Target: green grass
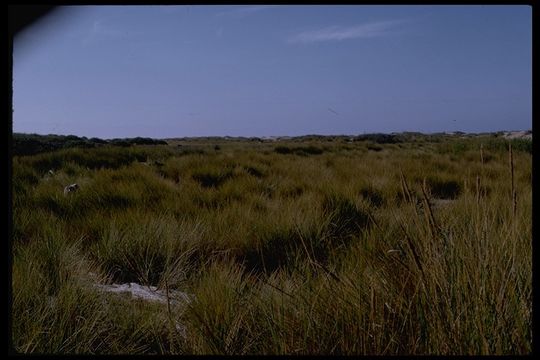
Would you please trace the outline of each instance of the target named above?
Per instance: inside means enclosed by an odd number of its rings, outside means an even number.
[[[413,139],[366,138],[347,143],[342,138],[321,139],[314,137],[300,141],[268,142],[213,139],[151,146],[75,148],[13,158],[12,315],[12,345],[20,353],[83,354],[199,354],[466,355],[518,355],[532,352],[532,157],[529,143],[512,141],[517,209],[513,216],[507,141],[496,137]],[[194,300],[188,306],[167,306],[99,292],[92,284],[104,284],[131,282],[194,294]],[[81,190],[64,197],[63,187],[77,181]]]

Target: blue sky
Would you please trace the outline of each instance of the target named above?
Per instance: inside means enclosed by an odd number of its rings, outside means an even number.
[[[316,134],[356,134],[378,132],[418,131],[424,132],[455,131],[475,132],[532,129],[532,8],[527,6],[371,6],[359,5],[337,6],[316,5],[310,6],[230,6],[73,6],[25,31],[15,39],[13,58],[13,131],[43,134],[53,133],[105,138],[141,136],[159,138],[191,136],[262,136]]]

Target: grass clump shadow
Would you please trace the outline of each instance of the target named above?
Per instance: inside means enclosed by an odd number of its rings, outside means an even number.
[[[262,235],[257,245],[243,249],[238,257],[238,261],[243,264],[247,272],[262,273],[271,273],[279,269],[288,269],[295,262],[300,243],[298,234],[292,229],[285,228],[283,229],[275,229],[268,233]]]
[[[383,206],[385,203],[385,199],[383,194],[382,191],[381,191],[377,189],[372,186],[369,186],[361,188],[359,192],[361,197],[365,199],[372,205],[377,208]]]
[[[432,196],[442,199],[456,199],[462,193],[463,189],[462,183],[455,180],[449,179],[445,179],[438,177],[431,176],[426,178],[426,182],[430,190]]]
[[[324,149],[310,145],[310,146],[289,147],[285,146],[278,146],[274,148],[274,152],[278,153],[279,154],[294,154],[302,156],[315,155],[319,155],[323,153]]]
[[[204,171],[196,172],[192,174],[192,178],[199,183],[202,187],[207,188],[216,188],[220,186],[228,180],[233,177],[233,172],[229,170],[227,171]]]
[[[322,207],[327,219],[327,229],[329,237],[343,239],[359,233],[363,229],[371,223],[367,212],[360,208],[350,199],[342,195],[333,194],[325,197]]]

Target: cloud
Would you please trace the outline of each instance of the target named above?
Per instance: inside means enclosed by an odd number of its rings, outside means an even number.
[[[255,6],[245,6],[224,11],[216,14],[215,16],[217,17],[230,16],[239,17],[243,17],[256,13],[270,9],[276,7],[272,5],[257,5]]]
[[[332,26],[317,30],[302,32],[295,35],[289,38],[288,42],[293,43],[311,43],[329,41],[338,41],[350,39],[381,37],[391,33],[392,29],[399,24],[404,22],[404,20],[392,20],[388,21],[383,21],[367,23],[355,26],[348,27]]]

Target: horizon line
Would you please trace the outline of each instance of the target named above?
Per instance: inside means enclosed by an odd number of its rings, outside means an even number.
[[[293,138],[313,136],[322,137],[346,137],[368,135],[376,135],[380,134],[389,135],[405,134],[410,133],[416,133],[424,135],[451,134],[477,135],[484,134],[507,133],[524,132],[534,132],[530,129],[504,130],[473,132],[466,132],[458,130],[426,132],[410,130],[386,132],[373,132],[329,134],[307,133],[299,135],[214,135],[179,136],[171,137],[155,137],[136,135],[138,136],[122,137],[106,137],[66,134],[68,135],[52,133],[44,134],[40,133],[12,132],[12,138],[14,134],[23,135],[52,136],[63,136],[61,137],[74,136],[80,138],[85,138],[89,139],[94,138],[105,140],[144,138],[158,140],[170,140],[182,138],[258,138],[262,139],[283,138]]]

